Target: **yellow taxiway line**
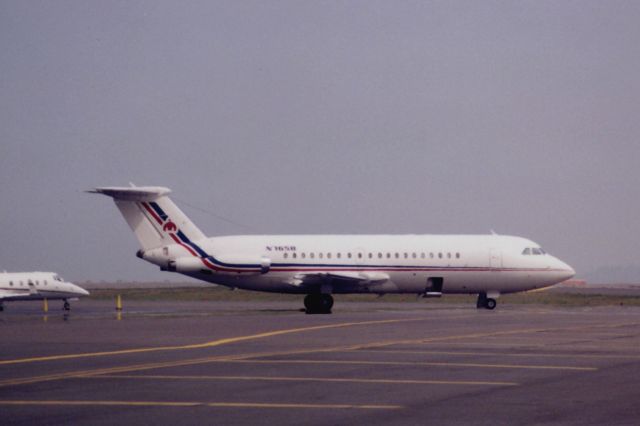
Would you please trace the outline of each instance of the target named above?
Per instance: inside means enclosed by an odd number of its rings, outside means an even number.
[[[167,346],[143,348],[135,348],[122,350],[60,355],[34,357],[0,361],[0,365],[4,365],[35,362],[72,359],[118,355],[164,351],[171,351],[207,348],[245,341],[265,338],[288,334],[329,329],[351,327],[355,326],[387,324],[423,320],[423,318],[383,320],[341,323],[279,330],[249,335],[225,338],[203,343],[185,345]]]
[[[517,386],[520,384],[513,382],[481,381],[462,381],[440,380],[418,380],[372,379],[350,378],[330,378],[308,377],[289,377],[267,376],[221,376],[201,375],[197,376],[181,375],[100,375],[98,376],[85,376],[85,378],[125,379],[144,380],[183,380],[206,381],[282,381],[305,382],[353,383],[374,384],[426,385],[455,385],[488,386]]]
[[[452,343],[456,340],[460,340],[548,332],[574,331],[597,328],[605,329],[638,326],[637,322],[600,325],[596,324],[553,328],[531,328],[433,337],[427,338],[381,341],[347,346],[328,348],[317,348],[267,353],[260,353],[226,356],[220,356],[169,362],[148,363],[101,369],[96,369],[10,379],[0,381],[0,387],[89,376],[120,373],[215,362],[246,362],[257,357],[272,356],[280,356],[341,351],[352,351],[406,344]],[[221,339],[199,344],[133,349],[104,352],[61,355],[0,361],[0,365],[42,361],[149,352],[205,348],[237,342],[276,336],[285,334],[326,329],[368,325],[385,324],[424,320],[424,318],[352,322],[272,331],[258,334]],[[452,366],[461,366],[483,368],[518,368],[593,371],[598,369],[594,367],[532,366],[473,364],[433,363],[428,364],[423,363],[412,365]],[[290,361],[255,361],[260,362],[286,363]],[[300,360],[296,362],[310,363],[315,361]],[[355,361],[345,361],[341,363],[359,363]],[[395,365],[411,365],[406,364],[395,363]]]
[[[185,402],[177,401],[113,401],[91,400],[92,401],[74,400],[0,400],[0,406],[27,406],[31,405],[48,406],[119,406],[130,407],[143,406],[166,407],[188,407],[201,406],[219,408],[247,408],[270,409],[352,409],[375,410],[391,410],[404,408],[403,406],[397,405],[350,404],[315,404],[293,403],[270,403],[248,402],[197,402],[189,401]]]
[[[278,362],[285,363],[290,361],[249,361],[258,357],[273,356],[281,356],[342,351],[353,351],[374,348],[386,347],[403,344],[420,344],[440,342],[448,342],[473,338],[489,337],[566,330],[566,327],[554,329],[550,328],[533,328],[457,335],[441,336],[428,338],[381,341],[340,347],[303,349],[268,353],[259,353],[208,357],[174,361],[137,364],[110,368],[83,370],[28,377],[9,379],[0,382],[0,387],[26,384],[105,374],[114,374],[162,368],[174,367],[215,362]],[[421,317],[411,319],[372,321],[343,323],[282,330],[232,338],[227,338],[201,344],[124,350],[119,351],[63,355],[12,360],[0,362],[5,364],[100,356],[167,350],[190,349],[215,346],[229,343],[280,335],[290,333],[297,333],[322,329],[403,322],[423,320]],[[586,371],[593,371],[597,368],[587,367],[559,367],[547,366],[546,369],[570,369]],[[467,364],[466,367],[479,367],[490,368],[485,364]],[[455,366],[455,364],[423,364],[412,365]],[[495,368],[527,368],[515,366],[492,367]],[[540,366],[531,366],[530,368],[545,369]],[[302,361],[297,362],[311,363],[312,361]],[[396,365],[411,365],[406,363]]]
[[[379,365],[402,366],[421,366],[454,367],[486,368],[503,369],[522,369],[545,370],[561,370],[584,371],[598,371],[597,367],[579,367],[567,366],[545,365],[532,365],[498,364],[466,363],[444,362],[431,362],[387,361],[372,361],[350,360],[314,360],[294,359],[278,360],[228,359],[224,360],[211,361],[215,362],[242,363],[271,364],[332,364],[355,365]]]
[[[413,350],[405,350],[364,349],[356,351],[358,352],[392,354],[407,354],[430,355],[472,356],[486,356],[509,357],[553,358],[573,358],[596,359],[639,359],[640,355],[590,354],[555,353],[515,353],[493,352],[477,352],[461,351]],[[352,353],[355,351],[344,351]]]
[[[48,381],[109,375],[139,371],[211,363],[228,363],[297,364],[330,364],[373,365],[422,366],[455,367],[529,369],[589,371],[597,371],[596,367],[577,367],[555,366],[525,365],[497,364],[462,363],[397,362],[342,360],[273,360],[253,359],[259,354],[250,354],[234,356],[220,356],[174,361],[138,364],[125,366],[58,373],[47,375],[8,379],[0,382],[0,387],[6,386],[30,384]],[[325,349],[315,351],[309,350],[303,353],[325,352],[332,351]],[[280,353],[277,355],[287,355],[287,353]],[[275,354],[261,354],[273,356]],[[298,351],[293,354],[300,354]]]
[[[572,332],[584,330],[602,329],[619,328],[640,325],[638,322],[624,322],[626,323],[606,324],[594,324],[552,328],[539,328],[519,329],[490,332],[483,332],[460,335],[440,336],[418,339],[393,340],[374,342],[350,346],[346,349],[351,350],[355,350],[402,345],[414,345],[449,342],[459,340],[500,337],[521,334],[546,333],[559,332]]]

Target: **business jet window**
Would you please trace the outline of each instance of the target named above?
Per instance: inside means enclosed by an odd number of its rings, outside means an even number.
[[[387,252],[386,255],[387,258],[391,258],[391,253]]]
[[[447,254],[447,258],[451,258],[451,254],[449,251]]]
[[[424,252],[422,252],[421,255],[421,259],[425,259],[425,257],[426,257]]]
[[[460,254],[458,251],[456,254],[456,258],[459,259],[460,258]]]
[[[13,286],[14,285],[12,280],[11,282],[10,280],[10,286]]]
[[[285,259],[288,258],[288,254],[286,251],[283,256]]]
[[[306,256],[304,252],[302,253],[301,254],[301,258],[303,258],[303,260]]]
[[[339,260],[341,258],[341,254],[339,251],[336,255],[336,256]]]
[[[323,258],[323,254],[321,251],[318,255],[318,256],[321,260]]]

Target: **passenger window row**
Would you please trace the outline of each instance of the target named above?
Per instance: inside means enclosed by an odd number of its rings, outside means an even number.
[[[401,259],[399,258],[408,259],[418,259],[416,258],[426,259],[427,255],[425,252],[420,253],[412,252],[402,252],[404,253],[397,252],[393,253],[389,252],[384,253],[380,252],[374,253],[370,252],[366,253],[359,252],[357,253],[347,252],[344,257],[348,259],[356,258],[361,259],[366,258],[371,259],[375,258],[382,259],[384,258],[389,259]],[[295,252],[290,253],[284,252],[283,256],[286,260],[290,257],[294,259],[300,258],[303,259],[334,259],[334,253],[330,252],[325,253],[321,252],[317,253],[313,252],[308,253],[304,252],[299,253]],[[453,258],[460,259],[461,256],[459,252],[454,253],[448,252],[445,253],[441,252],[435,253],[431,251],[428,255],[430,259],[438,258],[441,259],[445,258],[449,259]],[[341,252],[337,252],[335,255],[335,259],[342,259],[343,257]]]
[[[24,286],[24,281],[16,281],[16,284],[20,283],[19,284],[20,286]],[[36,279],[35,283],[36,287],[40,285],[40,281]],[[46,286],[48,284],[47,280],[44,280],[42,284]],[[11,281],[9,282],[10,286],[14,286],[14,281]],[[32,284],[35,282],[31,282]]]

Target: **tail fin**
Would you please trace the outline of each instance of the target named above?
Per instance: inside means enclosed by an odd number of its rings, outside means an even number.
[[[164,187],[100,187],[88,192],[102,194],[112,197],[115,203],[139,241],[143,250],[151,249],[175,243],[176,233],[182,234],[192,241],[196,241],[206,237],[173,202],[168,196],[171,190]]]

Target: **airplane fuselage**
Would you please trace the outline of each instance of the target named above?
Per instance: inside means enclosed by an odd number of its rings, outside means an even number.
[[[575,273],[567,264],[546,253],[535,243],[524,238],[493,235],[293,235],[233,236],[209,238],[167,197],[171,190],[164,187],[101,187],[89,192],[104,194],[111,197],[141,244],[137,256],[165,269],[217,284],[256,291],[306,294],[305,305],[308,313],[329,313],[333,304],[332,293],[414,293],[436,298],[445,293],[467,293],[478,294],[477,306],[492,309],[496,306],[495,298],[502,294],[546,287],[570,278]]]
[[[50,300],[65,300],[65,308],[68,308],[68,300],[88,295],[88,292],[75,284],[65,281],[56,274],[51,272],[31,272],[9,273],[5,272],[0,274],[0,307],[3,301],[7,301]]]
[[[573,270],[563,262],[548,254],[522,254],[525,249],[539,248],[537,244],[524,238],[494,235],[282,235],[278,236],[236,236],[211,238],[143,252],[143,258],[161,267],[217,284],[251,290],[290,293],[309,293],[309,277],[317,277],[317,287],[331,285],[331,293],[426,293],[436,277],[442,279],[441,293],[474,293],[485,292],[508,293],[548,287],[574,275]],[[332,277],[344,277],[337,285]],[[353,277],[352,282],[348,279],[351,273]]]

